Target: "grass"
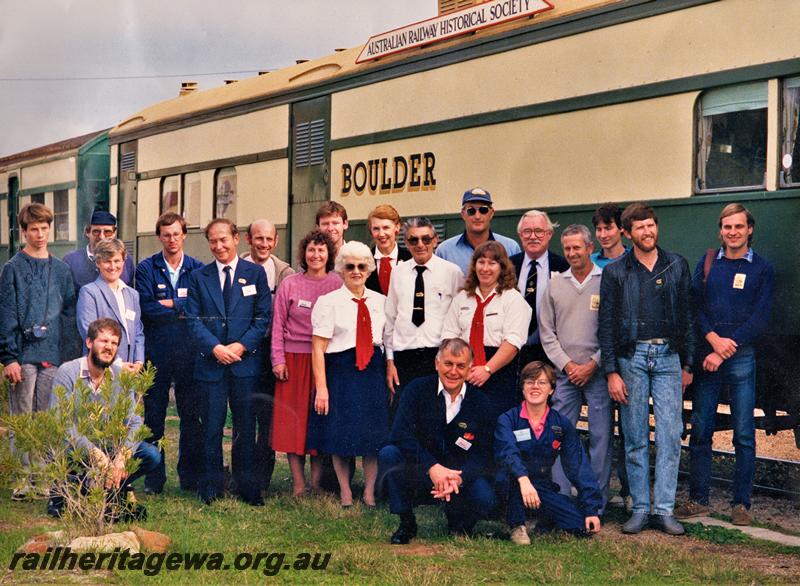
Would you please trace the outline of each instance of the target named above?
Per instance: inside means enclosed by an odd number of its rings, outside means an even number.
[[[272,579],[287,583],[444,584],[495,583],[642,584],[673,583],[795,583],[800,581],[800,555],[794,550],[780,549],[751,540],[740,533],[719,528],[690,528],[688,538],[670,538],[649,530],[636,537],[621,536],[617,528],[623,513],[610,511],[603,533],[589,540],[557,535],[537,538],[529,548],[510,544],[506,527],[498,522],[482,522],[477,529],[493,537],[448,538],[443,514],[434,507],[418,508],[419,538],[406,547],[392,547],[387,542],[397,520],[383,507],[374,512],[358,506],[343,511],[334,497],[292,500],[288,469],[284,458],[279,458],[267,507],[255,509],[229,498],[205,508],[194,495],[178,490],[174,470],[177,423],[168,421],[170,477],[164,496],[139,498],[146,503],[151,518],[142,526],[171,535],[174,552],[222,552],[230,565],[237,554],[286,553],[282,564],[292,563],[300,552],[331,552],[331,560],[324,571],[284,569]],[[142,571],[46,572],[7,571],[0,581],[157,584],[264,583],[264,562],[259,570],[162,571],[156,576],[145,576]],[[44,515],[44,503],[10,503],[7,492],[0,495],[0,562],[7,568],[14,550],[28,537],[58,526]],[[273,555],[269,563],[281,560]]]

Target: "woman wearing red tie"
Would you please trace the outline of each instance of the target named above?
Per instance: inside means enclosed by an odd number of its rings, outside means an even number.
[[[365,506],[375,506],[375,485],[377,474],[377,454],[386,437],[388,424],[388,407],[382,346],[385,296],[365,288],[365,280],[376,267],[369,247],[359,242],[351,241],[342,246],[336,259],[336,268],[342,275],[344,286],[319,298],[312,312],[312,368],[316,391],[314,406],[317,421],[309,429],[309,447],[331,455],[340,488],[341,505],[349,508],[353,502],[348,457],[362,456],[365,484],[362,498]]]
[[[392,272],[398,264],[411,258],[411,254],[407,249],[398,247],[397,240],[401,225],[400,215],[394,207],[388,204],[381,204],[372,210],[367,217],[367,224],[374,243],[372,250],[376,265],[376,270],[371,273],[366,281],[366,287],[387,296]]]
[[[494,418],[519,403],[516,379],[516,359],[519,350],[526,340],[532,310],[516,287],[515,271],[503,246],[495,241],[488,241],[478,246],[472,257],[464,289],[454,298],[443,324],[442,339],[457,337],[469,342],[474,354],[474,359],[467,381],[479,387],[486,393],[492,404]]]

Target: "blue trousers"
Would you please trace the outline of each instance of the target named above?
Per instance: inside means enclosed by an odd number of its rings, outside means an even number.
[[[169,402],[169,389],[174,380],[176,405],[180,423],[179,447],[177,469],[181,487],[188,490],[196,490],[204,474],[205,465],[204,448],[204,421],[205,415],[202,410],[203,402],[200,397],[199,386],[194,386],[192,378],[192,357],[174,349],[179,344],[176,340],[171,349],[164,347],[157,348],[160,352],[148,353],[148,358],[157,369],[153,386],[146,394],[144,400],[144,422],[152,432],[148,442],[155,444],[164,437],[166,412]],[[162,489],[166,481],[165,458],[162,457],[161,464],[144,479],[146,486],[158,492]]]
[[[379,467],[379,478],[385,482],[388,490],[391,513],[399,515],[412,512],[415,504],[426,504],[434,502],[430,495],[432,484],[426,470],[415,463],[405,459],[399,448],[390,444],[381,449],[378,455]],[[444,510],[450,529],[470,531],[478,520],[488,518],[497,504],[490,477],[477,477],[470,481],[464,480],[459,493],[451,495],[451,501],[443,503]]]
[[[742,504],[749,509],[754,475],[755,459],[755,425],[753,411],[755,406],[756,372],[755,349],[751,346],[741,346],[732,357],[724,361],[717,372],[702,372],[697,375],[694,392],[690,449],[691,458],[690,471],[690,497],[693,501],[708,505],[712,457],[712,440],[716,425],[716,415],[721,387],[724,385],[728,387],[734,435],[733,440],[736,454],[732,501],[733,505]]]
[[[541,503],[539,512],[541,516],[540,523],[546,526],[554,526],[562,530],[575,534],[585,534],[585,517],[574,503],[571,498],[559,492],[558,485],[549,480],[531,478],[531,482],[538,493]],[[507,523],[511,528],[525,524],[528,509],[524,506],[519,485],[515,478],[510,483],[509,496],[507,508]]]
[[[224,488],[224,477],[222,443],[224,426],[229,403],[233,422],[232,457],[232,472],[237,484],[240,496],[246,500],[257,498],[260,493],[254,469],[255,431],[255,413],[253,407],[253,398],[261,377],[235,377],[226,369],[223,381],[210,383],[196,380],[195,384],[204,388],[207,402],[207,418],[205,438],[205,465],[206,471],[201,490],[206,496],[220,496]]]
[[[681,448],[682,414],[681,366],[678,355],[667,345],[637,343],[633,356],[629,358],[619,357],[620,373],[628,389],[628,405],[621,405],[622,421],[625,438],[626,466],[634,512],[651,513],[649,454],[650,450],[649,399],[652,396],[655,421],[656,466],[652,514],[669,515],[673,513]]]
[[[140,464],[136,471],[129,476],[126,484],[130,484],[139,478],[148,474],[162,466],[163,466],[163,456],[157,447],[147,442],[141,441],[134,453],[133,458],[139,460]]]
[[[270,486],[275,464],[275,454],[270,445],[270,436],[274,407],[275,378],[272,372],[272,366],[270,358],[270,351],[269,338],[265,338],[265,342],[262,347],[262,355],[265,361],[265,368],[261,383],[253,397],[253,407],[255,411],[256,427],[257,432],[255,442],[254,464],[256,477],[260,489],[268,491]]]

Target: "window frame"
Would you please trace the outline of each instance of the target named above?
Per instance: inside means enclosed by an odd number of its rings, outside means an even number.
[[[69,190],[66,189],[53,190],[53,237],[55,242],[70,242],[70,221],[69,198]],[[58,238],[58,225],[60,217],[66,217],[66,238]],[[63,196],[64,210],[59,210],[58,208],[59,196]]]
[[[233,199],[232,206],[234,217],[238,211],[237,207],[238,203],[238,169],[234,166],[218,168],[215,172],[213,189],[214,187],[213,206],[212,213],[214,218],[224,218],[229,219],[235,223],[238,221],[236,217],[230,218],[230,212],[223,215],[217,215],[219,190],[219,181],[220,177],[224,172],[233,171],[232,176],[236,179],[235,186],[233,190]]]
[[[177,213],[183,216],[182,193],[182,177],[181,173],[176,175],[169,175],[161,178],[159,193],[159,216],[171,210],[165,209],[164,203],[164,188],[167,182],[173,180],[177,180]]]

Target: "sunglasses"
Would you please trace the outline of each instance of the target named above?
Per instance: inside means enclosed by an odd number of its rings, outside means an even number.
[[[473,207],[465,207],[465,211],[468,216],[473,216],[479,212],[483,215],[487,215],[491,209],[489,206],[485,206]]]
[[[420,241],[425,245],[431,244],[434,238],[434,237],[427,235],[419,237],[415,236],[407,237],[407,241],[409,245],[414,246],[418,245]]]
[[[361,272],[366,272],[368,269],[368,265],[365,263],[360,263],[356,264],[350,263],[344,264],[344,269],[349,272],[356,270],[356,268]]]

